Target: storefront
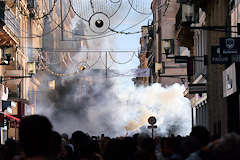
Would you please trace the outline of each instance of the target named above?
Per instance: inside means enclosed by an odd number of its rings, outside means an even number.
[[[239,69],[240,65],[238,63],[234,63],[226,69],[223,73],[223,97],[227,99],[228,106],[227,110],[228,118],[228,132],[235,132],[240,133],[240,98],[239,89],[240,83],[239,74]]]
[[[188,86],[188,88],[185,93],[185,97],[189,98],[191,102],[192,116],[192,126],[198,126],[196,125],[206,126],[204,127],[208,128],[208,113],[207,94],[207,82],[205,78],[201,75],[192,83],[192,84]]]

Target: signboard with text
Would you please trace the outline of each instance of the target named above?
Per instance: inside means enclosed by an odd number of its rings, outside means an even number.
[[[188,63],[188,58],[190,57],[186,56],[175,56],[175,63]]]
[[[205,93],[207,92],[207,84],[206,83],[204,84],[190,84],[189,87],[189,94]]]
[[[211,63],[214,64],[226,64],[230,62],[230,56],[221,54],[220,46],[212,46],[211,49]]]
[[[239,48],[240,42],[240,38],[238,37],[228,37],[224,38],[220,38],[220,50],[222,55],[235,55],[240,53]]]

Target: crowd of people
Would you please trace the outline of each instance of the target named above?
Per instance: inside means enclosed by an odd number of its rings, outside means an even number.
[[[19,142],[9,138],[0,148],[0,160],[240,160],[240,136],[233,133],[225,136],[219,139],[211,139],[209,133],[206,128],[199,126],[193,127],[189,136],[183,137],[179,136],[159,137],[152,138],[145,134],[136,134],[130,137],[129,136],[114,138],[106,137],[103,135],[100,137],[91,137],[87,134],[81,131],[75,131],[69,139],[67,134],[60,134],[53,130],[53,126],[46,117],[38,115],[30,115],[21,120],[19,131]]]

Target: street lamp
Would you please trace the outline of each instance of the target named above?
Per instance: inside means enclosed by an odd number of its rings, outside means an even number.
[[[11,61],[13,62],[15,60],[14,57],[11,57],[11,54],[5,54],[5,56],[6,57],[2,58],[0,65],[9,65]]]
[[[162,42],[162,54],[166,54],[166,57],[169,58],[169,55],[174,55],[174,40],[172,39],[163,39]]]
[[[187,21],[185,22],[192,24],[190,23],[194,23],[194,18],[193,20],[194,16],[194,5],[192,4],[182,4],[183,17],[181,17]]]
[[[14,60],[14,57],[10,56],[12,55],[12,50],[13,52],[12,48],[1,48],[1,53],[0,53],[2,57],[1,60],[0,65],[8,65],[11,63],[9,62],[14,62],[15,58]]]
[[[82,66],[79,67],[80,70],[83,71],[87,68],[86,67],[82,65]]]
[[[187,24],[187,25],[195,23],[199,23],[199,15],[200,1],[198,0],[178,0],[178,3],[180,3],[180,10],[179,8],[180,14],[181,16],[179,17],[181,21],[182,24]]]
[[[184,27],[186,27],[193,30],[196,29],[212,31],[226,32],[234,33],[238,33],[239,36],[240,34],[240,25],[238,22],[237,26],[191,26],[191,24],[195,24],[199,23],[199,14],[200,4],[200,0],[179,0],[176,2],[180,3],[180,5],[179,12],[180,12],[179,16],[176,16],[180,19],[178,19],[179,23],[180,24]],[[237,28],[237,32],[235,32],[231,31],[231,28]]]
[[[29,75],[31,75],[31,76],[36,74],[36,66],[35,62],[27,62],[27,70]]]

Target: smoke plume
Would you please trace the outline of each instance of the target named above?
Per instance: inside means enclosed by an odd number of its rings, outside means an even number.
[[[103,133],[109,136],[118,136],[138,132],[147,128],[147,119],[151,116],[155,116],[157,119],[158,133],[167,135],[170,131],[176,134],[187,135],[190,131],[191,125],[190,114],[190,105],[188,100],[183,95],[184,87],[178,84],[175,84],[167,88],[163,88],[160,84],[156,84],[146,87],[135,88],[134,86],[130,86],[128,89],[124,88],[113,82],[108,80],[106,81],[103,76],[95,74],[92,78],[92,83],[78,78],[70,79],[66,79],[57,85],[56,89],[49,92],[43,99],[39,113],[48,116],[54,125],[55,129],[60,132],[66,132],[70,134],[76,130],[81,130],[90,134],[91,135],[100,135]]]

